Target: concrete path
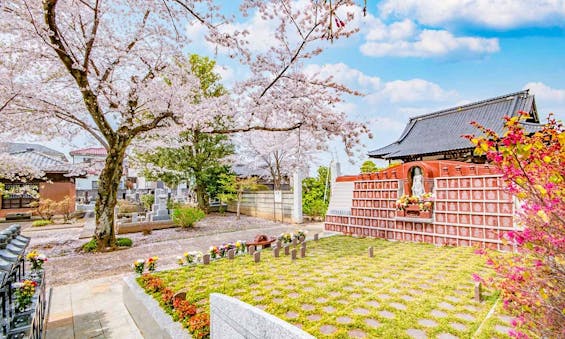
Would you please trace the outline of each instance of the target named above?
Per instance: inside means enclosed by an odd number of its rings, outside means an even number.
[[[54,287],[52,292],[49,318],[47,326],[47,339],[101,338],[143,338],[122,302],[122,291],[121,276],[104,277],[75,284]]]
[[[52,291],[49,317],[47,325],[47,339],[118,338],[122,339],[137,338],[143,338],[129,314],[122,301],[122,278],[125,274],[120,274],[67,285],[55,286]],[[166,241],[156,244],[152,244],[153,250],[149,254],[158,254],[161,260],[169,257],[169,260],[163,260],[163,264],[160,269],[175,268],[174,259],[181,252],[181,248],[191,248],[205,251],[210,245],[242,239],[247,239],[257,234],[259,230],[253,229],[198,237],[190,239]],[[323,223],[306,225],[310,238],[315,233],[323,233]],[[274,227],[261,230],[270,234],[297,227],[289,225],[285,227]],[[126,251],[124,253],[116,252],[107,255],[123,255]],[[99,259],[98,264],[103,268],[103,260]],[[100,276],[105,275],[103,270],[98,272]],[[135,248],[127,251],[135,252]]]

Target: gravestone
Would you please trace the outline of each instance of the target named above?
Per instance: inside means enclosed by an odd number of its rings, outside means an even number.
[[[227,253],[228,255],[228,259],[229,259],[233,260],[235,256],[235,251],[234,249],[230,249],[230,251],[229,249]]]
[[[306,246],[302,246],[300,250],[300,256],[301,258],[305,258],[306,254]]]
[[[203,264],[205,265],[210,264],[210,254],[204,254],[202,258],[203,258]]]
[[[319,234],[317,233],[315,234],[314,235],[314,241],[318,241],[319,239]]]
[[[284,253],[285,255],[289,255],[290,253],[290,246],[285,246],[284,249]]]
[[[254,254],[256,251],[256,249],[254,245],[252,245],[248,247],[248,251],[250,255],[254,255]]]
[[[481,293],[482,287],[480,282],[476,282],[474,288],[474,298],[475,302],[481,302]]]
[[[282,244],[281,240],[277,240],[276,243],[276,247],[280,248],[281,246],[282,248]]]
[[[277,258],[280,256],[280,246],[279,248],[278,246],[274,248],[273,251],[273,255],[276,259]]]
[[[291,252],[291,260],[293,260],[293,261],[297,259],[297,251],[296,249],[292,249]]]
[[[297,245],[298,241],[296,238],[293,238],[292,241],[292,245],[295,246]]]
[[[374,249],[371,245],[368,249],[368,253],[370,258],[373,258],[374,256]]]
[[[258,251],[253,254],[254,260],[255,263],[259,263],[260,261],[260,252]]]
[[[152,221],[163,220],[169,220],[170,218],[167,207],[167,198],[168,196],[166,190],[162,188],[156,188],[155,191],[155,201],[152,207]]]

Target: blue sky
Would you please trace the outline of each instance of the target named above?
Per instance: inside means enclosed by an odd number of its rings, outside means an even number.
[[[535,94],[540,116],[545,118],[549,112],[555,112],[559,118],[565,119],[565,0],[464,0],[429,1],[425,0],[367,0],[369,14],[346,24],[359,26],[360,32],[348,40],[335,43],[305,67],[332,74],[345,84],[366,94],[363,98],[348,98],[340,107],[354,119],[368,121],[375,139],[365,141],[361,154],[395,141],[404,127],[409,117],[513,92],[528,88]],[[186,29],[195,42],[193,52],[217,58],[220,72],[228,85],[245,74],[245,70],[219,55],[201,40],[203,30],[197,26],[190,26]],[[248,29],[258,48],[269,43],[269,25],[253,15],[240,19],[237,25]],[[357,173],[364,156],[358,157],[350,163],[338,142],[330,146],[337,154],[345,173]],[[328,164],[332,155],[328,153],[320,155],[320,164]],[[217,2],[235,8],[235,2],[226,0]]]
[[[331,148],[337,155],[344,173],[357,173],[366,152],[394,141],[399,136],[409,117],[513,92],[528,88],[535,94],[540,115],[544,120],[549,112],[555,112],[559,118],[565,119],[565,0],[532,1],[512,0],[444,0],[440,1],[400,0],[368,1],[368,14],[346,24],[360,27],[360,32],[348,40],[335,43],[306,67],[334,75],[337,80],[366,94],[364,98],[348,97],[341,107],[353,119],[368,121],[374,136],[373,140],[365,140],[360,156],[348,161],[339,143],[333,143]],[[268,44],[268,24],[251,16],[238,23],[249,30],[257,45]],[[217,61],[226,67],[222,72],[228,84],[245,72],[219,56]],[[328,165],[331,154],[322,154],[319,163]],[[197,48],[198,53],[215,55],[205,48]]]

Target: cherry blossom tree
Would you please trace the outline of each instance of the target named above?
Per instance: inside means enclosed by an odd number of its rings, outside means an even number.
[[[327,143],[311,135],[308,131],[296,130],[292,131],[272,133],[261,131],[256,131],[238,136],[235,140],[236,145],[238,146],[237,153],[233,158],[235,163],[244,166],[253,170],[266,170],[273,182],[275,190],[279,190],[282,184],[287,183],[287,178],[291,177],[296,170],[304,169],[303,167],[314,159],[315,153],[327,149]]]
[[[164,0],[160,1],[104,0],[15,0],[1,6],[2,25],[0,29],[0,86],[8,93],[0,118],[4,123],[0,132],[32,134],[46,138],[61,136],[69,138],[87,134],[106,148],[108,154],[99,179],[99,191],[95,209],[96,221],[95,237],[100,250],[114,245],[115,237],[113,228],[117,191],[128,146],[142,136],[153,137],[201,126],[212,126],[211,122],[221,116],[233,122],[233,128],[216,130],[210,127],[203,132],[224,134],[257,130],[271,131],[306,130],[323,139],[341,137],[347,149],[351,149],[367,131],[365,125],[351,121],[333,107],[349,89],[334,82],[331,77],[321,79],[318,75],[306,75],[303,71],[304,63],[321,53],[330,41],[350,36],[357,30],[341,23],[353,19],[353,10],[358,9],[352,0],[320,1],[269,1],[243,0],[240,7],[243,17],[256,13],[270,22],[274,28],[271,46],[265,51],[256,51],[248,40],[249,32],[236,26],[212,0]],[[189,50],[191,37],[185,34],[187,25],[200,25],[206,29],[206,41],[236,60],[249,70],[250,75],[229,89],[231,95],[197,101],[191,100],[200,89],[199,80],[179,61]],[[335,23],[336,13],[340,13],[339,25]]]
[[[515,329],[510,335],[520,338],[536,337],[551,338],[560,338],[565,337],[565,242],[565,126],[550,115],[548,123],[534,133],[529,133],[520,120],[528,118],[528,113],[522,111],[520,116],[506,119],[504,135],[498,135],[493,131],[478,125],[484,135],[480,137],[469,137],[477,146],[476,153],[486,154],[487,158],[500,169],[509,190],[522,203],[517,221],[521,229],[504,235],[503,241],[512,243],[516,249],[515,253],[507,254],[479,251],[486,255],[488,264],[496,271],[496,277],[485,280],[501,290],[505,307],[516,317],[513,322]],[[477,276],[478,280],[485,279]]]

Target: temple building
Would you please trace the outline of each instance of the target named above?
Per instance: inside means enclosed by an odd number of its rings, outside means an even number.
[[[470,123],[475,122],[499,133],[503,133],[504,117],[516,116],[521,111],[528,112],[530,116],[524,125],[530,133],[540,128],[534,97],[526,90],[470,104],[411,118],[397,142],[369,152],[369,156],[399,163],[379,172],[337,177],[332,187],[332,194],[325,222],[325,229],[332,231],[397,240],[434,243],[438,245],[475,246],[501,250],[512,250],[511,246],[501,240],[505,233],[518,229],[514,221],[515,199],[506,189],[500,174],[481,157],[475,156],[473,144],[464,135],[478,134],[479,130]]]
[[[479,163],[485,163],[485,157],[477,157],[473,155],[473,146],[463,135],[477,134],[477,130],[470,122],[476,122],[483,126],[490,128],[498,133],[502,132],[504,116],[513,117],[521,111],[529,113],[530,117],[523,125],[528,129],[534,130],[539,127],[539,120],[534,97],[527,89],[523,91],[509,94],[477,102],[411,118],[398,140],[388,145],[369,152],[368,157],[406,162],[418,160],[450,160]]]

